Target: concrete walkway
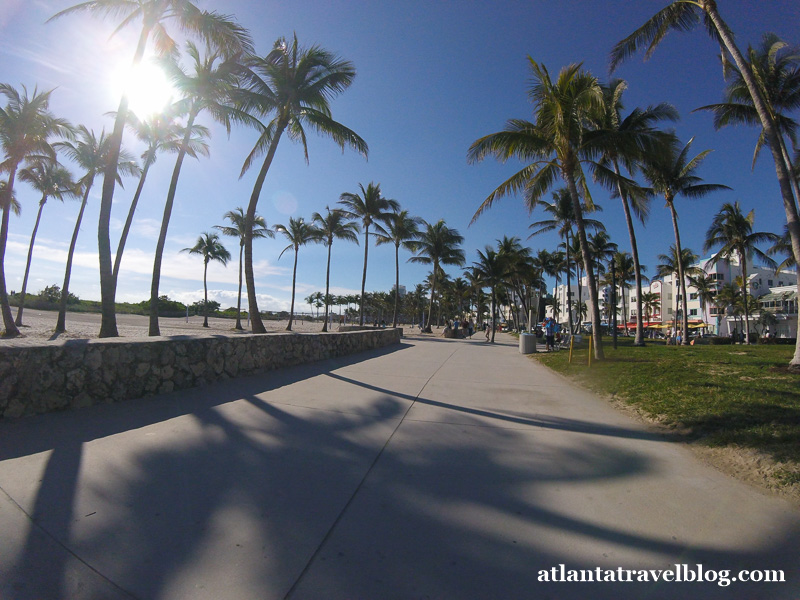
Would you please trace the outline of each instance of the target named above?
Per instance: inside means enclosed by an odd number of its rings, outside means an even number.
[[[800,594],[800,511],[698,462],[689,450],[654,433],[518,353],[514,338],[500,334],[494,346],[475,340],[411,339],[385,350],[143,400],[0,423],[0,599],[317,599],[322,600],[584,598],[797,598]],[[566,569],[674,569],[675,564],[719,570],[785,569],[786,583],[664,583],[577,583],[540,582],[563,564]]]

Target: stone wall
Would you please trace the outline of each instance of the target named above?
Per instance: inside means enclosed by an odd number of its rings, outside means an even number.
[[[352,354],[397,343],[402,336],[402,329],[375,330],[319,334],[281,334],[154,338],[145,339],[69,340],[62,342],[4,346],[0,341],[0,418],[15,417],[114,402],[203,385],[220,380]]]

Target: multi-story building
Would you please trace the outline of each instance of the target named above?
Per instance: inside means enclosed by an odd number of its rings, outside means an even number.
[[[765,325],[757,325],[761,311],[766,310],[775,314],[776,318],[771,333],[777,337],[795,337],[797,333],[797,277],[795,271],[783,270],[776,273],[773,269],[748,262],[747,267],[748,294],[759,302],[759,308],[750,315],[749,330],[760,334]],[[731,308],[703,302],[698,291],[687,279],[686,289],[688,317],[691,328],[702,329],[721,336],[726,336],[743,328],[743,316],[732,313]],[[665,328],[681,321],[681,296],[676,273],[643,286],[642,294],[655,294],[656,300],[649,313],[644,308],[642,316],[645,326],[652,329]],[[553,298],[559,310],[554,311],[552,306],[547,308],[547,315],[556,317],[562,325],[568,322],[568,299],[573,312],[573,322],[578,323],[577,298],[585,308],[581,310],[581,323],[588,326],[591,308],[586,277],[579,286],[573,283],[570,290],[563,284],[553,289]],[[696,266],[713,277],[719,286],[736,282],[737,278],[742,276],[742,267],[737,257],[728,260],[722,259],[712,264],[710,258],[702,259]],[[618,327],[634,328],[638,319],[635,292],[635,288],[627,288],[623,291],[618,288],[617,313]],[[600,309],[604,324],[608,323],[611,289],[607,286],[599,290]]]

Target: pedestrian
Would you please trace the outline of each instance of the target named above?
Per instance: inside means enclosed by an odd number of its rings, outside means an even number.
[[[485,341],[488,342],[490,338],[490,330],[487,323],[484,323],[485,337]]]
[[[468,331],[470,339],[471,339],[474,332],[474,325],[471,319],[471,317],[468,321]]]
[[[555,339],[556,325],[555,320],[549,317],[545,319],[546,348],[547,352],[555,350]]]

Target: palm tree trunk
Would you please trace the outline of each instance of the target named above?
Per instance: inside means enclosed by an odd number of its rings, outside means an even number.
[[[435,287],[436,281],[435,274],[436,266],[434,266],[431,288],[430,302],[429,305],[428,320],[425,327],[423,331],[428,333],[432,333],[431,322],[432,324],[432,318],[433,304],[435,292]]]
[[[99,337],[118,337],[115,309],[116,280],[112,269],[110,235],[110,220],[117,173],[118,162],[126,120],[128,115],[128,96],[123,94],[118,108],[113,130],[109,140],[109,153],[107,165],[105,169],[98,223],[98,248],[102,315]],[[139,64],[143,56],[150,31],[150,27],[144,26],[140,35],[132,63],[133,66]]]
[[[59,333],[66,331],[66,326],[65,322],[66,316],[67,303],[69,295],[69,285],[73,258],[81,223],[92,185],[92,181],[88,181],[77,219],[69,248],[65,272],[64,282],[62,288],[56,327],[54,332]]]
[[[325,303],[324,323],[322,329],[323,333],[328,331],[329,312],[328,304],[330,296],[329,295],[330,266],[331,260],[332,238],[328,238],[328,251],[326,273],[326,280]]]
[[[601,320],[598,299],[597,284],[591,267],[589,246],[584,225],[583,216],[576,184],[573,176],[574,170],[567,164],[562,172],[569,189],[573,204],[580,247],[583,255],[584,269],[586,273],[588,282],[591,307],[592,336],[595,359],[600,360],[604,359],[604,354],[602,346],[602,339]]]
[[[626,194],[623,191],[621,185],[617,182],[618,191],[621,199],[627,227],[631,244],[631,252],[634,264],[634,274],[636,290],[636,309],[637,319],[635,339],[633,345],[636,346],[644,346],[644,329],[641,316],[642,314],[642,284],[638,248],[630,208]],[[614,165],[615,174],[620,177],[620,172],[617,164],[615,160]]]
[[[140,198],[148,171],[150,167],[149,161],[145,166],[143,170],[135,193],[130,206],[126,220],[120,238],[117,251],[114,259],[113,270],[113,275],[114,289],[116,290],[118,280],[118,276],[122,257],[127,238],[131,227],[134,214]]]
[[[235,327],[236,330],[243,330],[241,322],[241,307],[243,267],[242,260],[243,262],[243,255],[244,245],[241,241],[240,244],[239,269],[238,278],[237,314],[236,320]]]
[[[208,320],[208,308],[207,285],[207,266],[210,259],[206,258],[204,260],[204,320],[203,327],[207,328],[209,327]]]
[[[182,165],[191,136],[193,124],[197,114],[197,107],[192,107],[187,121],[186,130],[175,165],[163,213],[161,227],[155,254],[152,278],[149,317],[149,336],[160,336],[158,313],[158,303],[161,268],[168,227]]]
[[[569,231],[567,231],[565,235],[566,263],[567,269],[566,273],[567,279],[567,287],[566,300],[568,316],[568,325],[571,334],[573,331],[573,327],[572,310],[570,298],[571,294],[571,268],[569,248]]]
[[[364,308],[365,286],[367,271],[368,250],[369,244],[369,224],[365,224],[365,245],[364,262],[362,278],[361,292],[361,296],[359,310],[359,325],[363,327],[364,325]]]
[[[496,325],[496,316],[497,308],[496,295],[496,291],[495,286],[491,286],[491,291],[491,343],[495,343]]]
[[[392,327],[397,328],[398,314],[399,288],[399,244],[396,244],[396,254],[395,258],[396,266],[396,276],[395,295],[394,302],[393,319],[393,323]]]
[[[667,202],[670,210],[676,243],[676,264],[678,272],[680,294],[681,298],[681,307],[682,317],[681,321],[682,335],[681,345],[689,345],[688,338],[688,305],[682,260],[682,251],[676,211],[672,199],[668,197]]]
[[[9,303],[5,278],[5,253],[8,236],[9,222],[11,207],[11,200],[16,172],[16,165],[10,171],[6,189],[7,193],[8,203],[3,207],[2,214],[2,225],[0,225],[0,310],[2,314],[4,326],[4,330],[3,334],[5,338],[17,337],[20,333],[14,322],[14,320]]]
[[[800,217],[791,186],[791,175],[781,151],[780,136],[749,65],[735,43],[729,29],[720,16],[715,0],[701,0],[701,5],[713,24],[722,42],[730,54],[738,68],[747,87],[762,125],[769,149],[772,153],[786,216],[790,238],[795,259],[800,265]],[[794,355],[790,362],[790,370],[800,372],[800,336],[797,336]],[[800,289],[800,268],[797,272],[798,289]],[[797,320],[800,328],[800,313]]]
[[[299,247],[295,247],[295,254],[293,270],[292,289],[291,303],[290,310],[290,314],[288,324],[285,331],[291,331],[293,322],[295,299],[296,275],[297,264],[299,251]]]
[[[252,333],[267,333],[258,309],[254,278],[253,263],[252,230],[259,198],[265,179],[275,155],[279,141],[286,126],[286,122],[282,120],[279,123],[261,169],[256,179],[247,209],[245,223],[245,237],[244,266],[251,326]]]
[[[48,197],[44,195],[41,199],[35,223],[30,240],[29,248],[26,265],[20,297],[20,301],[18,306],[18,310],[15,322],[15,325],[19,326],[23,325],[22,317],[24,308],[27,285],[32,258],[32,254],[34,246],[36,234],[39,226],[43,208]]]
[[[749,345],[750,344],[749,327],[749,312],[748,293],[747,274],[746,255],[740,248],[739,253],[742,270],[742,292],[743,298],[745,343]]]

